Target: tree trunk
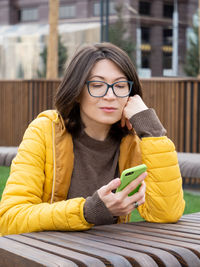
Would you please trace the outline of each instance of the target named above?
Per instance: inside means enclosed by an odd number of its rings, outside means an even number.
[[[58,25],[59,5],[59,0],[49,0],[49,35],[48,39],[47,58],[47,69],[46,78],[49,79],[56,79],[58,76]]]

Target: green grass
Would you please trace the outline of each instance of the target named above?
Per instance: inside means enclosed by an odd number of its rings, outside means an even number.
[[[192,193],[187,191],[184,191],[184,198],[186,202],[186,206],[185,209],[184,214],[194,213],[195,212],[199,212],[200,210],[200,192],[196,193]],[[8,167],[0,166],[0,199],[8,177],[10,172],[10,168]],[[137,210],[134,210],[131,217],[131,221],[139,221],[143,220],[139,214]]]
[[[1,200],[2,193],[6,183],[8,177],[10,172],[10,167],[8,167],[0,166],[0,198]]]
[[[184,191],[184,198],[186,202],[186,206],[185,209],[184,214],[187,214],[191,213],[198,212],[200,211],[200,192],[196,193],[192,193],[190,192]]]

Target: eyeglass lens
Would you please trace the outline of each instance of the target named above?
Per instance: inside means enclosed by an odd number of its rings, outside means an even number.
[[[108,84],[104,82],[98,81],[92,81],[88,83],[88,87],[91,95],[94,96],[99,97],[105,95],[106,91],[108,87]],[[121,97],[128,96],[130,91],[130,85],[128,81],[121,81],[113,84],[112,87],[114,91],[115,95]]]

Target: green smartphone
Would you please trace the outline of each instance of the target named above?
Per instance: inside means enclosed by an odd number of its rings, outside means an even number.
[[[128,184],[134,180],[140,175],[147,170],[147,166],[144,164],[143,164],[127,169],[125,169],[122,173],[120,178],[121,180],[121,185],[117,188],[116,192],[122,191]],[[139,189],[141,185],[140,183],[128,196],[131,196],[137,192],[138,192]]]

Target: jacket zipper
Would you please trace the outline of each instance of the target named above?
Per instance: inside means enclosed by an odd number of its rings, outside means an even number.
[[[53,156],[53,179],[52,188],[51,199],[50,203],[52,204],[53,203],[55,188],[55,177],[56,179],[55,175],[56,177],[55,172],[56,168],[55,164],[56,166],[55,157],[55,141],[54,143],[55,139],[54,141],[55,137],[54,129],[53,120],[52,122],[52,140]]]

